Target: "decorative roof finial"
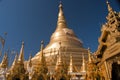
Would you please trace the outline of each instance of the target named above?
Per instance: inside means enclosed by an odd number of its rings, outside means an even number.
[[[18,54],[16,52],[16,55],[12,64],[11,69],[15,69],[15,68],[17,64]]]
[[[32,67],[32,63],[31,58],[32,60],[32,55],[30,54],[28,62],[28,67]]]
[[[59,8],[62,8],[62,1],[60,1]]]
[[[108,7],[108,11],[111,12],[109,11],[113,11],[112,7],[111,7],[109,2],[110,1],[106,0],[106,3]]]
[[[109,4],[108,0],[106,0],[106,3]]]
[[[43,51],[44,41],[42,39],[41,44],[41,61],[44,61],[44,55]]]
[[[44,41],[42,39],[41,44],[41,52],[43,49],[44,45]]]
[[[82,54],[82,72],[83,72],[87,71],[85,69],[85,61],[84,54]]]
[[[92,60],[91,61],[91,57],[90,48],[88,48],[88,60],[90,64]]]
[[[22,41],[22,45],[24,45],[24,41]]]

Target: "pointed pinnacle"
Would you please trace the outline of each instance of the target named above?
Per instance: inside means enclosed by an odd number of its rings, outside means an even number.
[[[59,6],[59,11],[58,15],[57,28],[55,29],[59,30],[60,29],[67,28],[67,26],[66,21],[64,16],[62,3],[60,3]]]
[[[109,12],[112,11],[112,7],[111,7],[109,2],[107,1],[109,0],[106,0],[106,3],[108,7],[108,10]]]
[[[22,46],[21,47],[19,56],[18,61],[23,62],[24,62],[24,42],[22,42]]]
[[[62,8],[62,1],[60,1],[59,8]]]
[[[41,44],[41,52],[43,49],[44,41],[42,39]]]

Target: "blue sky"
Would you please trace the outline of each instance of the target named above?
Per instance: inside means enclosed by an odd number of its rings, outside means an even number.
[[[6,37],[6,41],[4,51],[5,51],[9,48],[10,50],[14,50],[18,52],[19,52],[21,47],[22,41],[26,42],[25,43],[25,59],[28,59],[29,54],[32,53],[33,56],[38,52],[40,48],[40,44],[41,40],[44,40],[46,45],[47,43],[48,45],[50,37],[54,31],[56,27],[56,26],[58,11],[59,0],[0,0],[0,35],[4,37],[4,32],[7,32],[8,34]],[[90,47],[91,51],[93,52],[97,49],[98,43],[98,39],[100,35],[100,33],[101,25],[105,23],[106,22],[106,18],[108,11],[107,12],[106,0],[61,0],[64,8],[64,12],[67,23],[69,28],[73,29],[73,30],[79,39],[81,39],[83,42],[84,47],[86,48]],[[120,10],[120,6],[118,5],[117,0],[109,0],[110,3],[114,10],[118,12]],[[1,48],[1,44],[0,46]]]

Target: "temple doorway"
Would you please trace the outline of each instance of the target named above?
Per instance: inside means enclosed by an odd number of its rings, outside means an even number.
[[[116,62],[112,64],[112,80],[120,80],[120,64],[119,64]]]

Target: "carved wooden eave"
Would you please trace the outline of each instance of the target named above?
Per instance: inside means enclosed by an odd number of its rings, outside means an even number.
[[[105,52],[104,55],[103,59],[105,59],[105,60],[115,56],[118,54],[120,54],[120,42],[117,43],[110,47],[106,50],[106,54]]]
[[[109,34],[105,31],[103,31],[101,37],[99,39],[99,45],[97,50],[95,54],[96,56],[102,54],[100,52],[103,46],[108,44],[105,44],[107,43],[102,40],[107,36],[105,35]]]
[[[118,54],[120,57],[120,42],[117,43],[110,47],[105,50],[107,51],[105,51],[101,60],[99,64],[97,65],[100,66],[105,62],[103,61],[106,61],[111,59],[111,60],[113,59],[111,58],[116,59],[117,56],[118,58]]]
[[[103,45],[101,44],[99,44],[98,48],[95,54],[97,57],[100,53],[100,51]]]

